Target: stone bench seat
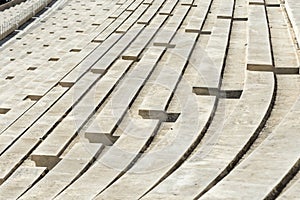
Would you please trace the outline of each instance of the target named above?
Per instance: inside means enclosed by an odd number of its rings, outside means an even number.
[[[233,17],[234,6],[234,2],[233,0],[227,1],[229,0],[223,0],[221,3],[221,5],[219,9],[219,13],[217,14],[217,18],[229,19]]]
[[[166,18],[166,16],[164,16],[158,15],[157,17],[156,15],[149,25],[145,27],[145,28],[141,33],[130,45],[125,51],[126,52],[122,53],[122,58],[126,60],[131,60],[138,61],[140,58],[143,51],[145,51],[146,48],[149,44],[153,38],[157,33],[162,24],[165,22]]]
[[[1,124],[1,133],[0,138],[11,137],[10,140],[3,140],[6,142],[1,144],[2,148],[1,149],[1,153],[3,153],[5,149],[9,148],[15,140],[23,134],[26,130],[28,128],[36,122],[39,118],[41,116],[63,95],[66,92],[67,88],[59,87],[55,87],[48,93],[44,96],[36,103],[29,108],[26,113],[25,113],[17,119],[13,121],[10,125],[2,123]],[[27,99],[31,102],[33,100]],[[34,98],[29,96],[28,98]]]
[[[287,25],[288,24],[287,20],[284,15],[284,11],[283,11],[282,7],[267,7],[268,16],[269,18],[269,22],[271,37],[272,46],[274,59],[275,72],[278,74],[299,74],[299,59],[297,53],[296,47],[293,40],[291,36],[291,31]]]
[[[159,10],[159,14],[164,15],[171,15],[171,14],[174,10],[174,9],[179,2],[178,0],[173,0],[175,1],[166,1],[166,2],[163,8]]]
[[[144,25],[140,25],[136,24],[127,32],[124,35],[110,50],[109,52],[108,52],[92,66],[91,70],[93,73],[97,73],[102,74],[106,72],[109,68],[112,63],[121,56],[123,51],[130,45],[130,43],[134,41],[138,36],[144,28]]]
[[[170,44],[170,43],[177,31],[180,27],[188,13],[190,7],[186,6],[179,5],[179,6],[174,8],[174,12],[172,16],[169,17],[165,24],[159,31],[153,41],[153,45],[156,46],[160,46],[171,47],[177,44]]]
[[[46,172],[46,168],[44,167],[19,167],[14,173],[5,183],[0,186],[1,199],[16,199],[20,196],[28,189],[37,181],[39,181]]]
[[[290,22],[291,21],[295,34],[296,38],[299,44],[300,38],[300,28],[299,30],[300,23],[299,25],[300,21],[299,19],[300,17],[298,10],[299,12],[300,5],[298,1],[296,0],[289,0],[285,1],[285,7],[287,11],[289,18]]]
[[[49,163],[49,166],[53,166],[59,157],[78,133],[88,118],[92,116],[96,110],[106,99],[120,79],[131,65],[131,61],[123,61],[121,60],[116,62],[105,76],[104,76],[89,90],[85,90],[85,96],[76,104],[75,104],[70,112],[58,125],[51,133],[36,150],[32,153],[32,157],[36,162],[37,166]],[[77,96],[76,86],[73,95]],[[81,96],[79,92],[78,95]],[[68,130],[67,132],[63,130]]]
[[[144,118],[154,119],[158,119],[162,121],[171,121],[176,119],[176,115],[178,115],[181,113],[172,113],[174,114],[167,113],[167,109],[175,91],[178,84],[187,65],[195,43],[197,38],[197,34],[193,33],[187,33],[178,31],[171,43],[177,43],[175,47],[166,51],[158,65],[162,69],[154,81],[150,86],[151,90],[144,99],[139,109],[139,114]]]
[[[245,151],[259,130],[269,114],[271,105],[274,100],[274,80],[273,73],[269,72],[247,72],[245,87],[241,97],[236,106],[224,123],[215,133],[215,140],[210,141],[209,139],[207,144],[202,144],[198,150],[178,169],[147,194],[143,199],[154,199],[159,197],[178,198],[199,198],[203,191],[208,190],[215,181],[230,171],[231,166],[238,161],[240,153]],[[181,184],[181,180],[184,180],[189,179],[188,188],[184,185]],[[259,103],[257,102],[256,95],[260,95]],[[202,151],[205,148],[209,148],[206,153]]]
[[[289,181],[287,177],[297,171],[297,164],[299,167],[299,155],[297,151],[299,147],[300,143],[299,135],[300,131],[300,126],[294,121],[298,116],[300,109],[300,102],[299,98],[283,120],[280,123],[276,130],[272,133],[247,157],[227,176],[222,180],[213,188],[200,199],[215,199],[218,197],[223,197],[227,199],[233,199],[239,196],[244,199],[252,199],[255,194],[255,198],[264,199],[273,198],[277,196],[282,189],[282,186],[286,185]],[[247,182],[243,182],[246,178]],[[242,190],[242,194],[239,192]]]
[[[141,16],[137,22],[137,23],[142,24],[150,24],[150,22],[157,14],[157,13],[162,7],[165,2],[165,0],[156,0],[152,2],[151,2],[149,9]],[[145,0],[144,3],[145,5]]]
[[[50,130],[58,124],[61,120],[64,115],[69,112],[72,107],[81,97],[97,78],[98,76],[94,74],[90,74],[90,76],[87,76],[81,80],[75,85],[53,106],[41,117],[32,126],[28,125],[25,132],[23,129],[11,131],[6,135],[13,135],[8,142],[14,141],[13,145],[10,145],[8,149],[0,156],[1,163],[5,163],[5,165],[1,166],[0,177],[1,182],[5,181],[22,162],[25,159],[30,155],[30,152],[40,144],[42,139],[46,138]],[[54,159],[54,161],[49,163],[49,168],[53,167],[57,163],[58,159]],[[13,159],[9,159],[9,163],[6,158],[13,157]],[[17,140],[15,140],[17,136]]]
[[[97,158],[105,146],[101,144],[92,144],[79,142],[75,144],[67,154],[62,158],[60,162],[43,177],[40,181],[35,184],[23,195],[22,195],[20,199],[45,198],[44,197],[50,198],[54,198],[61,191],[74,181],[78,177],[87,170],[90,166]]]
[[[151,47],[145,54],[142,58],[129,74],[126,75],[116,91],[112,95],[112,96],[106,104],[102,109],[96,116],[94,120],[87,130],[85,136],[92,142],[105,142],[101,139],[109,137],[109,135],[112,135],[116,127],[120,122],[141,89],[145,83],[158,62],[165,49],[160,47]],[[117,101],[120,99],[124,100],[121,102]],[[110,144],[110,141],[106,141],[107,143],[105,144]],[[126,62],[132,62],[131,60]]]
[[[58,197],[58,199],[67,199],[70,197],[74,198],[74,197],[90,199],[94,197],[100,192],[110,185],[114,180],[123,174],[135,159],[139,157],[142,152],[147,148],[148,142],[152,140],[152,137],[156,134],[159,124],[158,120],[130,119],[130,123],[126,125],[121,124],[120,128],[122,132],[120,137],[113,146],[108,149],[107,151],[101,158],[97,159],[94,165],[76,181],[63,191]],[[86,184],[88,181],[90,184]]]
[[[269,32],[269,29],[267,21],[265,7],[264,5],[250,4],[248,10],[248,24],[249,28],[248,28],[247,63],[247,70],[253,70],[258,71],[256,70],[267,71],[273,71],[274,66],[273,65]]]
[[[208,14],[210,6],[211,6],[212,2],[211,0],[205,0],[203,1],[195,1],[194,4],[198,6],[196,7],[192,7],[190,12],[191,12],[192,17],[191,18],[187,23],[185,30],[187,32],[193,32],[200,33],[203,27],[204,23],[205,20]]]
[[[179,98],[181,99],[182,104],[182,112],[176,121],[169,128],[170,122],[164,122],[161,126],[168,126],[164,133],[158,132],[158,135],[162,134],[160,137],[159,142],[147,151],[126,173],[96,197],[96,199],[115,198],[120,198],[137,199],[150,190],[166,176],[174,171],[175,166],[179,166],[184,156],[194,143],[202,137],[202,132],[209,122],[211,116],[214,111],[214,108],[216,97],[206,96],[197,96],[192,93],[192,88],[184,84],[180,84],[179,89],[182,93]],[[117,194],[116,191],[120,191]]]
[[[202,57],[200,57],[194,62],[198,64],[197,69],[198,73],[204,77],[205,79],[195,85],[193,89],[196,94],[201,95],[218,95],[221,85],[221,80],[222,74],[224,67],[224,63],[226,58],[227,48],[229,44],[229,40],[231,27],[231,19],[217,19],[211,35],[205,50],[206,54]]]

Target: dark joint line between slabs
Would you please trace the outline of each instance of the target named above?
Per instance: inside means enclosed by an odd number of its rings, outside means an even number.
[[[216,96],[220,98],[229,99],[238,99],[240,98],[243,91],[244,90],[220,90],[216,88],[198,87],[193,87],[193,93],[197,94],[195,95],[212,96]]]

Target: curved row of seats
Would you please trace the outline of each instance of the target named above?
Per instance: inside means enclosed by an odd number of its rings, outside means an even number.
[[[86,199],[196,199],[275,198],[299,170],[298,140],[297,135],[300,129],[296,122],[299,106],[294,93],[288,104],[293,109],[283,112],[271,112],[277,103],[284,103],[281,90],[289,76],[293,76],[293,83],[298,84],[299,69],[298,56],[291,34],[293,29],[288,26],[283,6],[275,1],[193,0],[141,0],[87,1],[69,0],[57,2],[61,5],[42,17],[25,31],[14,38],[1,50],[8,58],[0,59],[0,80],[3,85],[0,89],[0,199],[38,199],[42,198],[69,199],[79,198]],[[297,175],[294,182],[280,197],[284,199],[299,197],[297,190]],[[276,117],[281,121],[271,133],[266,134],[265,126]],[[279,52],[283,47],[286,55]]]
[[[1,40],[14,31],[20,27],[20,26],[33,17],[47,6],[51,1],[52,0],[28,0],[12,7],[1,12],[0,13],[0,20],[1,18],[0,25],[0,40]]]
[[[16,144],[15,145],[13,145],[14,148],[16,146]],[[20,144],[21,144],[21,141]],[[148,61],[148,62],[150,62]],[[125,40],[126,41],[126,40]],[[151,54],[150,55],[151,55]],[[18,146],[18,145],[17,145]],[[49,167],[50,168],[50,167]]]
[[[96,26],[91,23],[87,17],[82,19],[80,23],[76,21],[79,16],[75,15],[67,18],[61,18],[60,21],[71,25],[67,28],[70,33],[67,38],[61,31],[56,31],[60,26],[52,25],[53,18],[47,18],[38,22],[42,27],[35,28],[39,34],[31,34],[21,33],[9,47],[5,46],[3,50],[8,56],[0,61],[2,66],[0,75],[2,84],[0,97],[1,107],[13,110],[14,105],[20,105],[16,110],[21,114],[32,106],[21,106],[26,102],[35,104],[38,99],[46,94],[62,80],[83,59],[94,49],[100,44],[91,42],[105,27]],[[9,112],[1,118],[1,132],[17,119],[14,112]],[[77,6],[77,4],[65,7],[65,13]],[[82,37],[80,41],[74,42],[78,36]],[[14,71],[10,71],[15,65],[19,66]],[[86,10],[85,6],[81,6],[79,10]],[[107,16],[115,10],[107,11]],[[90,10],[91,15],[97,11]],[[108,17],[104,18],[96,20],[103,21]],[[79,75],[79,74],[76,70],[74,74]],[[84,30],[84,34],[78,31]],[[47,78],[47,82],[41,82]],[[26,97],[37,97],[32,99]],[[79,65],[79,70],[83,65]],[[120,5],[116,5],[116,9]],[[66,86],[63,83],[61,85]]]
[[[77,101],[76,98],[80,99],[82,95],[83,95],[100,75],[89,73],[77,83],[70,91],[68,87],[63,87],[59,85],[59,81],[64,77],[88,54],[96,46],[90,41],[94,38],[86,38],[92,45],[93,48],[89,47],[77,54],[76,59],[72,58],[71,62],[67,62],[64,59],[64,65],[61,63],[52,64],[54,68],[53,69],[49,68],[51,65],[42,66],[40,70],[33,70],[37,73],[29,73],[28,76],[39,80],[35,81],[33,80],[28,84],[32,84],[34,90],[38,92],[44,88],[37,87],[36,83],[41,80],[45,80],[45,78],[50,76],[52,80],[48,79],[44,92],[42,91],[42,96],[38,95],[25,95],[29,91],[19,90],[12,90],[19,98],[14,100],[18,102],[24,101],[24,97],[28,96],[29,98],[25,99],[26,102],[32,102],[31,107],[20,106],[19,109],[26,114],[17,116],[15,112],[9,112],[2,117],[2,132],[1,137],[3,137],[1,159],[4,159],[12,153],[15,157],[1,172],[4,178],[15,170],[14,169],[28,154],[39,142],[39,138],[43,138],[46,133],[54,126],[56,122],[60,120],[64,114],[68,112]],[[27,152],[24,148],[22,144],[24,140],[34,142],[26,145]],[[40,57],[37,61],[41,64],[50,62]],[[15,45],[21,45],[25,43],[19,42]],[[98,34],[97,27],[93,29]],[[74,55],[74,52],[70,52],[68,56],[72,54]],[[66,47],[68,53],[70,47]],[[43,53],[47,53],[47,49],[45,49]],[[25,72],[28,71],[25,64]],[[95,37],[92,34],[88,37]],[[56,73],[58,77],[53,77]],[[28,82],[28,77],[24,80]],[[55,102],[56,107],[52,107]],[[14,63],[10,63],[10,65],[14,65]],[[62,68],[58,68],[59,64]],[[64,98],[60,98],[65,94]],[[45,116],[46,110],[48,114]],[[35,134],[39,132],[39,136]],[[15,88],[15,85],[10,86]],[[23,36],[26,38],[27,34]],[[47,104],[49,107],[45,107]],[[43,36],[46,38],[47,35]]]

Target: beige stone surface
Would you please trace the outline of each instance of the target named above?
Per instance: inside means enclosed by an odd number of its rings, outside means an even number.
[[[174,9],[174,12],[172,16],[168,19],[166,23],[159,31],[157,35],[154,40],[153,45],[156,46],[167,46],[169,45],[177,30],[182,22],[188,11],[188,7],[184,6],[180,9]]]
[[[300,193],[299,188],[300,188],[299,185],[300,187],[299,183],[300,184],[299,180],[290,187],[292,188],[290,188],[286,191],[281,194],[278,199],[281,200],[291,200],[289,199],[294,200],[299,199],[299,191]]]
[[[221,82],[221,77],[223,69],[224,63],[224,57],[226,53],[227,48],[230,29],[231,19],[217,19],[210,38],[208,42],[207,46],[204,52],[204,56],[200,56],[196,58],[196,59],[193,63],[197,69],[199,76],[203,76],[202,80],[194,86],[194,92],[197,94],[202,94],[213,93],[211,94],[217,93],[220,88]]]
[[[187,106],[194,102],[195,104],[195,98],[190,97],[185,104],[181,114],[177,120],[174,127],[160,140],[159,144],[157,144],[146,153],[126,174],[119,179],[111,186],[96,198],[99,199],[114,198],[112,199],[127,198],[134,199],[138,198],[147,191],[175,165],[180,160],[187,150],[190,145],[196,140],[196,133],[201,132],[210,116],[213,108],[215,97],[202,97],[196,110],[193,106],[191,107]],[[188,125],[187,121],[193,121],[194,123]],[[168,135],[174,135],[169,139]],[[138,180],[143,180],[142,182],[138,182]]]
[[[298,1],[294,0],[288,0],[285,2],[285,6],[294,30],[296,38],[299,44],[300,39],[299,20],[299,12],[296,11],[299,10],[300,5]]]
[[[191,157],[176,171],[145,196],[144,199],[148,199],[165,198],[169,197],[174,199],[191,198],[195,197],[209,185],[216,177],[222,173],[226,173],[226,167],[230,165],[236,155],[245,148],[245,146],[254,134],[256,130],[260,125],[269,111],[268,110],[271,105],[274,89],[274,85],[273,74],[270,72],[265,73],[255,72],[248,72],[246,85],[240,100],[228,118],[219,127],[215,133],[213,132],[215,139],[203,144],[208,150],[204,151],[201,148]],[[254,94],[260,91],[264,96],[260,95],[261,99],[257,102]]]
[[[6,181],[2,186],[1,184],[0,192],[1,196],[0,199],[6,200],[11,199],[17,199],[23,193],[33,185],[34,185],[35,181],[37,181],[44,175],[46,171],[46,167],[19,167],[13,174],[8,181]]]
[[[187,24],[186,28],[186,32],[200,32],[204,24],[205,18],[208,12],[211,1],[209,0],[205,0],[207,1],[203,1],[197,2],[197,7],[192,7],[190,13],[191,13],[191,17]]]
[[[299,74],[299,60],[289,26],[287,26],[287,20],[284,15],[282,8],[278,7],[269,7],[267,10],[268,12],[271,37],[272,46],[274,59],[275,69],[276,73]]]
[[[276,199],[299,199],[299,142],[298,138],[299,98],[299,2],[295,0],[173,0],[57,0],[42,13],[32,18],[28,24],[0,42],[0,199],[83,199]],[[30,18],[45,5],[43,0],[29,0],[0,13],[0,39]]]
[[[255,190],[255,198],[262,199],[268,197],[272,197],[274,196],[270,193],[277,188],[277,184],[283,180],[284,176],[291,173],[291,167],[299,163],[299,156],[297,150],[299,146],[299,136],[298,136],[300,127],[298,123],[290,123],[296,119],[299,113],[299,98],[291,110],[281,122],[278,127],[261,145],[257,147],[255,151],[238,166],[236,167],[234,171],[220,182],[214,188],[204,195],[201,199],[232,199],[239,196],[241,189],[243,192],[243,199],[253,199],[253,193]],[[226,192],[232,187],[236,187],[235,191]]]
[[[71,149],[52,170],[43,177],[43,179],[33,186],[29,191],[19,199],[31,199],[33,198],[38,199],[43,198],[47,195],[47,198],[54,198],[63,189],[67,186],[81,174],[86,168],[90,166],[90,163],[97,158],[105,146],[101,144],[77,143]],[[65,178],[59,178],[63,176]]]
[[[118,140],[102,157],[98,159],[88,172],[86,173],[71,186],[64,191],[61,195],[59,195],[58,199],[71,199],[75,197],[90,199],[95,196],[105,188],[128,167],[133,160],[134,159],[140,156],[139,154],[146,145],[151,138],[159,124],[157,120],[147,120],[141,119],[139,120],[131,119],[129,126],[121,125],[122,129],[122,134]],[[90,185],[85,184],[86,182],[90,182]]]
[[[262,5],[258,5],[249,5],[248,11],[249,13],[249,17],[248,22],[249,26],[248,30],[247,59],[247,69],[252,70],[267,70],[271,71],[273,68],[271,49],[269,37],[268,23],[267,22],[265,7]]]
[[[188,62],[190,55],[192,52],[193,46],[196,40],[196,34],[188,34],[189,36],[186,40],[182,41],[182,35],[186,35],[187,33],[183,33],[176,37],[172,41],[177,44],[175,49],[168,49],[163,57],[163,61],[158,64],[163,66],[157,78],[154,81],[151,86],[151,90],[144,99],[140,107],[139,112],[144,118],[159,119],[163,121],[167,121],[168,114],[167,109],[169,103],[174,93],[184,71]]]
[[[141,58],[140,57],[143,50],[144,51],[147,46],[152,39],[155,35],[159,29],[162,24],[163,24],[167,17],[163,15],[159,15],[159,16],[154,19],[153,19],[152,23],[145,27],[145,28],[139,36],[139,37],[135,39],[125,51],[122,56],[123,59],[128,60],[132,60],[136,61]]]
[[[217,18],[232,18],[233,16],[234,6],[234,2],[233,0],[227,1],[225,1],[223,0],[220,6],[219,11],[219,15],[218,13]]]
[[[124,80],[121,84],[119,88],[113,94],[110,100],[100,112],[95,119],[88,129],[85,135],[88,139],[90,132],[92,135],[99,134],[111,134],[129,108],[131,103],[135,99],[137,94],[150,75],[153,69],[156,65],[161,56],[164,52],[164,48],[160,47],[154,47],[149,50],[147,55],[138,63],[131,72]],[[102,121],[106,121],[108,119],[109,123],[102,123]],[[123,101],[119,101],[120,98]]]
[[[110,66],[121,54],[134,39],[134,38],[138,36],[142,30],[144,26],[145,25],[136,25],[121,38],[116,45],[113,46],[108,53],[107,53],[99,60],[92,66],[91,70],[92,72],[102,74],[106,72]]]

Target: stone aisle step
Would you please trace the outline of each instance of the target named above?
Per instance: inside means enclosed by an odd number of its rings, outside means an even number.
[[[157,15],[156,16],[157,12],[164,2],[163,0],[158,0],[160,1],[155,1],[146,12],[145,14],[141,16],[139,20],[136,22],[139,24],[143,24],[147,25],[145,28],[136,40],[132,42],[128,48],[125,51],[122,56],[123,59],[127,60],[131,60],[138,61],[139,57],[149,43],[157,33],[158,31],[165,22],[167,18],[167,16],[161,15]],[[147,23],[142,22],[143,21],[146,15],[147,21],[146,19]],[[150,14],[148,13],[150,10]]]
[[[94,39],[95,41],[102,42],[106,40],[112,33],[116,32],[117,29],[122,26],[123,23],[127,20],[135,16],[136,17],[138,17],[138,15],[136,15],[136,13],[135,9],[131,10],[133,9],[131,8],[139,8],[140,5],[142,9],[144,7],[146,6],[142,5],[142,1],[140,0],[137,1],[127,2],[120,7],[124,10],[123,11],[119,16],[114,15],[109,17],[116,18],[114,22],[98,36]],[[134,24],[136,20],[134,20],[130,22],[129,21],[128,25],[131,26],[130,24]]]
[[[234,98],[238,99],[239,98],[244,87],[245,73],[246,60],[247,38],[247,9],[248,3],[244,0],[240,1],[236,1],[234,5],[234,9],[232,25],[231,29],[230,40],[227,53],[222,80],[221,90],[222,94],[226,95],[225,98]]]
[[[144,0],[143,3],[144,4],[152,5],[155,0]]]
[[[1,193],[0,199],[3,200],[11,200],[16,199],[27,190],[46,173],[46,168],[44,167],[19,167],[14,173],[5,183],[0,186],[0,195]]]
[[[248,30],[247,61],[247,69],[257,71],[257,70],[264,71],[273,71],[273,66],[272,55],[271,50],[269,30],[265,7],[264,5],[254,5],[250,4],[248,8],[249,14],[248,26],[249,26]]]
[[[78,197],[78,198],[91,199],[108,186],[112,183],[127,170],[127,169],[146,148],[157,130],[159,123],[157,120],[134,119],[130,119],[130,123],[126,126],[121,125],[122,133],[120,137],[112,147],[100,158],[95,162],[93,166],[76,181],[63,191],[56,199],[70,199]]]
[[[71,149],[61,160],[56,166],[52,169],[38,182],[31,187],[20,199],[30,199],[34,198],[37,199],[41,199],[47,197],[48,199],[53,198],[64,188],[71,184],[73,180],[76,180],[81,174],[85,172],[97,158],[101,152],[104,148],[104,145],[100,144],[95,144],[83,143],[79,142],[74,145]]]
[[[115,19],[113,23],[108,26],[104,31],[95,38],[94,39],[93,41],[96,42],[100,43],[105,41],[111,34],[115,32],[117,28],[121,26],[124,21],[133,13],[125,10],[119,17]]]
[[[180,4],[186,6],[194,6],[194,3],[193,5],[194,1],[195,0],[180,0]]]
[[[0,125],[0,129],[2,132],[8,127],[14,123],[21,116],[35,104],[35,102],[30,100],[31,99],[26,99],[28,100],[24,100],[19,103],[15,103],[15,105],[14,106],[6,105],[4,104],[0,105],[0,112],[2,116],[1,117]]]
[[[249,0],[249,5],[265,5],[265,0]]]
[[[110,13],[108,18],[115,19],[116,19],[121,16],[132,3],[134,3],[134,1],[128,0],[130,1],[126,0],[128,1],[123,2],[121,6],[117,9],[114,11],[116,12]]]
[[[133,1],[133,3],[125,10],[133,12],[134,11],[142,4],[144,0],[137,0]]]
[[[229,117],[225,121],[221,129],[217,133],[216,140],[209,141],[205,144],[209,149],[204,157],[200,147],[199,151],[193,152],[193,155],[178,169],[146,195],[143,199],[168,198],[180,199],[185,198],[191,199],[196,197],[199,198],[205,191],[209,189],[224,175],[226,175],[241,157],[257,134],[269,114],[271,106],[273,102],[274,94],[274,75],[270,72],[252,72],[248,71],[247,73],[245,86],[241,98]],[[182,184],[182,180],[189,180],[186,184]],[[256,98],[259,94],[259,99]]]
[[[31,147],[35,145],[38,141],[38,139],[33,139],[21,138],[10,148],[3,154],[1,155],[0,160],[1,160],[0,165],[0,184],[1,184],[6,181],[9,176],[13,174],[17,168],[18,168],[25,158],[27,156],[29,156],[29,152],[25,150],[29,147]]]

